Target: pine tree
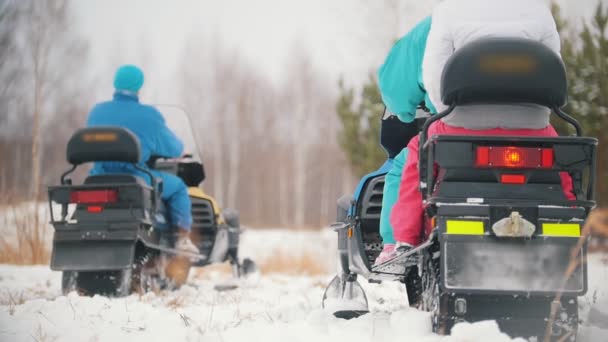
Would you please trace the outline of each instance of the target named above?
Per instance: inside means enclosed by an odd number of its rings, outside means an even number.
[[[341,80],[340,85],[340,96],[336,106],[336,110],[342,124],[342,129],[339,134],[338,141],[340,146],[347,156],[354,174],[359,177],[377,169],[387,157],[380,144],[380,125],[384,107],[376,80],[373,75],[370,75],[368,82],[363,85],[361,92],[359,105],[355,108],[355,89],[345,87]]]
[[[600,1],[591,20],[584,21],[581,28],[576,32],[561,15],[557,5],[553,6],[554,13],[562,38],[562,57],[566,66],[569,85],[569,103],[565,110],[578,120],[582,125],[586,136],[591,136],[599,138],[599,149],[597,167],[597,198],[599,205],[608,206],[608,154],[606,150],[608,146],[608,38],[607,34],[608,18],[608,9]]]

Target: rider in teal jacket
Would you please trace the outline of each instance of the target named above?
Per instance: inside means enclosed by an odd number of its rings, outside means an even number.
[[[384,63],[378,71],[379,85],[383,101],[390,112],[397,116],[402,122],[409,123],[415,119],[418,106],[423,102],[432,114],[436,111],[428,96],[422,80],[422,65],[427,39],[431,25],[431,16],[423,20],[393,46]],[[393,229],[390,223],[390,213],[394,204],[397,201],[402,172],[408,151],[405,147],[394,159],[385,179],[383,202],[380,223],[380,231],[384,244],[383,252],[377,259],[376,263],[381,263],[390,257],[393,251],[395,242],[393,235]]]

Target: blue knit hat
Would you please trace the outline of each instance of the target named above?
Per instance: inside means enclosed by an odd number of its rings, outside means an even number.
[[[136,93],[140,90],[143,85],[144,81],[144,75],[142,70],[138,67],[134,65],[124,65],[119,67],[115,75],[114,82],[114,86],[116,90],[130,91],[131,92]]]

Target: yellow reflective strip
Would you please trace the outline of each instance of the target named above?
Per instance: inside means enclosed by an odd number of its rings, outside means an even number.
[[[543,229],[543,235],[548,236],[571,237],[580,237],[580,224],[561,224],[543,223],[542,227]]]
[[[447,234],[464,235],[484,235],[484,225],[482,221],[459,221],[447,220]]]
[[[98,133],[87,133],[82,136],[82,140],[85,142],[113,142],[118,140],[118,136],[116,133],[108,132],[102,132]]]

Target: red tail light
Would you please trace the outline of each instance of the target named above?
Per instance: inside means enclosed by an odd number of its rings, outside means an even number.
[[[118,190],[88,190],[86,191],[73,191],[70,195],[70,202],[80,204],[93,204],[112,203],[116,203],[118,200]]]
[[[541,162],[542,168],[546,168],[549,169],[553,167],[554,163],[554,153],[553,149],[549,148],[544,148],[543,150],[542,148]]]
[[[526,169],[549,169],[553,168],[554,162],[554,152],[552,148],[507,147],[501,146],[500,147],[484,146],[478,146],[476,149],[476,155],[475,166],[481,168],[503,168]]]
[[[510,148],[505,151],[503,156],[505,164],[510,167],[519,167],[523,165],[525,157],[520,149]]]
[[[91,213],[99,213],[103,212],[103,207],[101,206],[88,206],[87,209],[88,212]]]
[[[500,176],[500,180],[502,184],[525,184],[526,180],[526,176],[521,174],[503,174]]]

